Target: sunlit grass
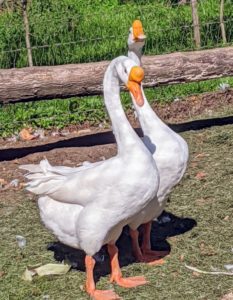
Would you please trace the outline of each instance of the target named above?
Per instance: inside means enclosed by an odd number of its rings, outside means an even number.
[[[187,233],[167,239],[172,249],[170,257],[166,259],[166,265],[152,268],[142,264],[133,264],[123,268],[123,274],[127,276],[143,275],[149,280],[150,284],[131,290],[114,286],[115,291],[125,300],[146,299],[170,300],[179,299],[202,300],[206,299],[219,300],[221,296],[232,290],[233,277],[227,276],[199,275],[190,271],[185,268],[185,263],[202,269],[210,271],[212,267],[223,270],[223,264],[232,264],[232,232],[233,206],[232,202],[233,184],[232,159],[233,131],[232,125],[193,132],[187,132],[183,134],[189,145],[191,157],[189,167],[180,185],[172,192],[169,203],[166,209],[178,216],[194,218],[197,222],[197,226]],[[22,280],[21,276],[27,265],[33,265],[37,263],[43,263],[54,262],[52,252],[47,251],[46,247],[49,242],[54,241],[54,237],[49,233],[40,222],[36,202],[31,200],[26,192],[21,191],[10,194],[6,192],[2,193],[0,211],[5,208],[6,213],[0,215],[0,271],[5,273],[0,279],[0,299],[41,299],[46,295],[50,295],[49,299],[68,300],[79,299],[84,300],[89,299],[82,289],[85,279],[85,273],[72,271],[63,276],[56,276],[37,278],[31,283]],[[21,234],[27,238],[27,244],[23,258],[17,246],[15,239],[15,234]],[[104,277],[97,284],[98,288],[105,289],[110,288],[108,277]],[[201,181],[196,178],[197,172],[203,172],[207,175]],[[8,199],[13,196],[15,198],[12,204]]]
[[[81,125],[88,122],[89,125],[97,126],[100,124],[109,124],[109,119],[104,105],[102,96],[94,96],[90,97],[65,99],[60,99],[42,101],[36,102],[20,103],[5,105],[0,108],[0,136],[5,137],[17,133],[24,127],[29,127],[49,129],[54,128],[60,129],[72,124],[79,124]],[[204,81],[197,83],[192,83],[175,85],[163,86],[153,88],[145,89],[146,96],[150,103],[156,101],[160,103],[168,103],[173,101],[176,99],[182,99],[191,95],[209,92],[218,91],[220,83],[228,83],[232,88],[233,84],[233,77],[206,81]],[[132,106],[129,94],[127,93],[123,93],[121,94],[123,106],[125,110],[132,110]]]

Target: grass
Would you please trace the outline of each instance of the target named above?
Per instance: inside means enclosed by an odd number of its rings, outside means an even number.
[[[50,65],[96,61],[113,58],[127,51],[126,39],[130,25],[135,18],[140,18],[143,22],[148,37],[145,49],[145,54],[155,54],[194,49],[192,21],[190,5],[175,5],[177,1],[164,0],[154,1],[119,1],[115,0],[107,1],[101,1],[97,0],[89,2],[82,0],[67,0],[60,2],[54,0],[42,1],[30,0],[28,7],[28,14],[30,26],[30,33],[34,65]],[[2,11],[0,21],[0,68],[20,67],[27,66],[27,53],[26,49],[23,23],[19,0],[18,0],[12,9]],[[215,0],[199,1],[199,16],[201,23],[201,31],[202,47],[206,48],[222,46],[222,42],[219,21],[219,3]],[[230,0],[225,2],[225,22],[227,41],[230,45],[233,40],[232,26],[233,22],[233,9]]]
[[[71,124],[83,124],[87,122],[94,126],[108,124],[109,120],[104,106],[102,96],[93,96],[91,97],[64,99],[58,99],[47,101],[34,102],[10,104],[5,105],[0,108],[0,137],[7,137],[13,134],[17,134],[22,128],[27,127],[50,129],[55,127],[60,129]],[[196,94],[215,91],[219,90],[220,83],[227,83],[233,88],[233,77],[228,78],[218,79],[193,83],[177,85],[162,86],[145,90],[147,98],[150,102],[157,101],[161,103],[173,102],[176,97],[181,99],[191,95]],[[122,100],[125,110],[130,110],[132,107],[130,98],[128,93],[122,93]]]
[[[189,167],[183,179],[182,183],[173,190],[167,210],[179,216],[194,218],[198,226],[185,234],[167,239],[172,248],[171,255],[164,266],[152,268],[142,264],[133,264],[123,268],[123,273],[127,276],[144,274],[149,281],[149,285],[130,290],[114,286],[117,293],[125,300],[145,299],[172,300],[184,299],[197,300],[220,300],[221,296],[232,290],[233,277],[222,276],[200,275],[191,272],[184,267],[184,263],[206,270],[211,270],[211,267],[222,268],[224,264],[232,263],[232,254],[233,206],[232,199],[233,189],[232,154],[231,150],[233,146],[233,126],[224,126],[193,132],[188,132],[183,134],[189,145],[191,157]],[[0,299],[7,300],[43,299],[44,295],[50,295],[50,299],[58,300],[89,299],[82,290],[85,278],[84,273],[72,271],[65,275],[58,277],[54,276],[35,279],[32,283],[25,282],[20,278],[26,266],[41,263],[55,262],[50,251],[46,251],[46,244],[55,239],[40,223],[36,205],[25,192],[13,194],[15,204],[11,206],[11,201],[5,201],[6,193],[1,202],[2,207],[8,207],[8,213],[1,215],[0,222],[0,271],[4,271],[5,275],[0,280]],[[27,238],[27,246],[24,253],[25,257],[21,256],[15,241],[15,234],[21,234]],[[102,289],[109,288],[108,277],[102,278],[97,286]],[[206,177],[199,181],[195,176],[199,172],[206,172]]]
[[[183,50],[191,50],[195,48],[193,40],[191,10],[190,5],[178,6],[176,1],[164,0],[152,1],[148,0],[122,1],[113,0],[109,1],[84,1],[66,0],[58,3],[56,0],[42,1],[33,0],[29,2],[28,11],[34,65],[51,65],[71,63],[77,63],[110,59],[127,52],[126,42],[128,31],[133,19],[140,18],[143,22],[147,36],[145,54],[157,54]],[[6,137],[18,132],[22,127],[38,127],[48,129],[53,127],[62,128],[70,124],[87,122],[93,125],[108,122],[101,97],[90,97],[81,99],[73,98],[65,101],[57,99],[48,102],[8,105],[0,107],[0,137]],[[0,68],[23,67],[27,66],[27,56],[20,2],[19,0],[14,2],[13,6],[1,12],[0,25]],[[201,25],[202,47],[206,48],[222,46],[219,22],[219,3],[215,0],[200,1],[198,6]],[[220,82],[227,80],[232,86],[233,78],[221,80],[213,80],[206,82],[156,88],[146,90],[148,100],[171,101],[175,98],[208,91],[215,91]],[[225,0],[225,23],[228,44],[232,43],[233,37],[233,7],[230,0]],[[124,107],[130,109],[131,105],[127,95],[123,95]]]

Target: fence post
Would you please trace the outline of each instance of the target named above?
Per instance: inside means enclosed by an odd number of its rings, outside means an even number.
[[[220,7],[220,24],[222,37],[223,43],[227,43],[225,28],[224,19],[224,0],[221,0]]]
[[[25,30],[25,36],[27,51],[28,61],[29,67],[31,67],[33,66],[32,53],[30,41],[30,36],[29,25],[27,13],[27,0],[21,0],[23,13],[23,17]]]
[[[191,0],[192,15],[193,23],[194,33],[194,37],[196,48],[200,48],[201,44],[200,31],[199,19],[198,14],[197,4],[197,0]]]

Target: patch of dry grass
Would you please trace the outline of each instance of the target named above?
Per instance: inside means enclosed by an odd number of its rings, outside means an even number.
[[[170,257],[166,259],[166,265],[152,268],[142,264],[133,264],[123,268],[123,273],[127,276],[144,274],[149,281],[149,285],[130,290],[114,286],[116,292],[126,300],[159,299],[174,300],[178,299],[201,300],[216,300],[221,298],[232,291],[233,277],[204,275],[187,270],[184,265],[185,263],[205,270],[211,270],[211,267],[222,268],[224,264],[233,263],[233,254],[231,250],[233,243],[233,160],[232,152],[233,146],[233,126],[224,126],[193,132],[187,132],[183,135],[189,143],[191,158],[188,170],[181,184],[172,192],[167,210],[179,216],[190,217],[197,221],[197,226],[185,234],[167,239],[172,248]],[[43,295],[50,295],[50,299],[58,300],[89,299],[83,290],[85,274],[80,272],[72,271],[63,276],[57,277],[36,278],[32,283],[25,282],[20,278],[26,266],[40,263],[54,262],[53,253],[46,250],[46,245],[54,239],[40,223],[36,205],[25,192],[25,197],[15,209],[2,216],[0,220],[0,299],[4,300],[33,299],[43,299]],[[16,234],[24,235],[27,239],[27,244],[23,257],[17,247],[15,239]],[[104,277],[98,283],[98,288],[109,288],[108,277]],[[201,177],[196,175],[201,173],[205,174]]]

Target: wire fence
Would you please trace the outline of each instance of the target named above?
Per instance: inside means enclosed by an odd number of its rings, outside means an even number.
[[[160,54],[181,51],[195,50],[194,29],[191,6],[189,1],[172,0],[142,1],[118,1],[114,0],[104,1],[65,0],[60,2],[54,0],[42,1],[30,0],[27,5],[27,13],[33,64],[34,66],[89,62],[112,59],[119,55],[127,53],[127,39],[129,27],[134,19],[138,18],[142,20],[147,37],[144,54]],[[55,127],[60,128],[76,122],[83,124],[87,122],[92,125],[105,124],[108,120],[101,97],[89,97],[82,100],[75,98],[65,101],[54,100],[50,102],[44,101],[36,103],[27,103],[3,105],[0,108],[0,136],[8,136],[24,127],[28,126],[47,128]],[[23,17],[21,0],[11,1],[5,0],[0,9],[0,68],[28,67],[28,54],[25,39],[25,29]],[[214,0],[198,0],[198,12],[200,23],[201,44],[200,49],[212,48],[231,45],[233,41],[233,8],[231,0],[225,0],[223,21],[226,33],[226,43],[222,38],[219,1]],[[211,84],[201,83],[195,83],[182,88],[167,87],[148,91],[150,99],[170,100],[180,96],[194,94],[212,89]],[[131,103],[125,94],[123,101],[125,108],[130,109]]]
[[[127,52],[127,46],[126,41],[129,27],[133,19],[140,18],[143,22],[147,36],[147,40],[145,48],[145,54],[159,54],[180,51],[195,50],[195,46],[191,7],[188,1],[183,6],[177,1],[109,1],[100,5],[98,0],[92,6],[88,3],[84,5],[85,1],[62,1],[63,5],[57,1],[47,1],[47,5],[41,1],[31,0],[27,7],[33,64],[34,66],[89,62],[110,59]],[[15,1],[15,7],[2,10],[0,22],[0,68],[23,67],[28,66],[27,50],[25,39],[25,33],[21,7],[19,1]],[[222,39],[219,14],[219,3],[215,0],[203,0],[198,2],[198,11],[200,22],[201,48],[211,48],[225,45]],[[226,0],[224,20],[227,44],[231,44],[233,40],[233,8],[230,2]]]

